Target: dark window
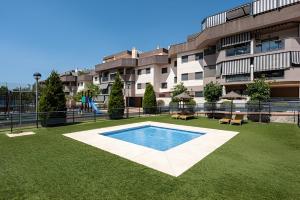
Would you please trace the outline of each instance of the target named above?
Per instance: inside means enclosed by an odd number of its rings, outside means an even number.
[[[277,38],[271,38],[273,39],[269,39],[261,41],[261,43],[256,44],[256,47],[255,52],[258,53],[271,51],[278,50],[283,48],[283,44],[282,40],[280,40]]]
[[[177,67],[177,60],[175,60],[174,63],[174,67]]]
[[[213,47],[210,47],[204,50],[204,56],[212,55],[216,53],[216,46],[211,46]]]
[[[150,74],[150,68],[146,68],[146,74]]]
[[[137,69],[137,74],[140,75],[141,75],[142,71],[140,68],[138,71]]]
[[[197,61],[198,60],[202,60],[204,55],[203,54],[202,52],[200,53],[195,54],[195,60]]]
[[[130,69],[126,69],[126,74],[132,74],[132,71],[134,70]]]
[[[165,82],[163,83],[161,83],[161,88],[166,89],[167,87],[167,83]]]
[[[254,78],[264,78],[268,80],[270,80],[278,78],[283,78],[284,76],[284,70],[274,70],[276,71],[271,71],[259,72],[255,72],[254,74]]]
[[[168,64],[171,64],[171,58],[168,58]]]
[[[203,72],[196,72],[195,75],[195,79],[198,80],[202,80],[203,78]]]
[[[161,70],[162,74],[168,73],[168,68],[162,68],[162,72]]]
[[[182,63],[187,63],[188,61],[188,55],[184,56],[182,56],[181,60],[182,58]]]
[[[177,83],[177,77],[174,77],[174,83]]]
[[[181,76],[181,80],[184,81],[188,80],[188,74],[186,73],[187,74],[182,74]]]
[[[195,97],[203,97],[203,91],[195,91]]]
[[[98,77],[94,77],[94,80],[97,81],[98,81]]]
[[[110,80],[115,80],[116,74],[110,74]]]
[[[142,88],[142,84],[140,83],[137,84],[137,89],[141,89]]]
[[[226,56],[235,56],[239,55],[248,54],[250,53],[250,43],[244,43],[246,44],[242,44],[236,45],[228,49],[226,49]]]

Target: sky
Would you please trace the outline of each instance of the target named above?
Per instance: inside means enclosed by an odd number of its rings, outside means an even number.
[[[186,36],[200,31],[201,21],[207,16],[238,6],[251,0],[211,0],[207,1],[201,0],[46,0],[0,0],[0,84],[6,83],[18,85],[33,84],[33,72],[40,72],[45,80],[52,70],[62,72],[77,68],[92,68],[102,61],[102,57],[134,47],[141,51],[146,51],[154,49],[158,46],[167,48],[169,45],[186,41]]]

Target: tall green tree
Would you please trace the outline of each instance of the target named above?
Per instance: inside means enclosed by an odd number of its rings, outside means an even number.
[[[143,109],[146,114],[152,114],[156,113],[156,109],[157,105],[156,96],[152,85],[150,83],[148,84],[147,84],[143,99]]]
[[[119,73],[117,73],[114,83],[113,83],[111,91],[109,96],[108,109],[108,113],[110,118],[113,119],[118,119],[123,118],[125,105],[123,92],[123,88],[124,86],[121,80]]]
[[[254,82],[247,85],[247,90],[248,94],[250,97],[250,101],[263,101],[261,102],[268,101],[270,98],[270,87],[268,83],[262,78],[263,79],[258,79],[254,80]]]
[[[42,122],[43,125],[54,125],[64,123],[66,118],[66,114],[65,111],[67,110],[66,105],[66,100],[65,95],[63,89],[63,85],[61,81],[58,73],[54,71],[52,71],[50,75],[46,81],[45,82],[45,87],[43,88],[39,102],[39,111],[41,112],[45,112],[48,114],[42,114],[41,116],[43,121]]]
[[[174,97],[185,92],[189,93],[188,92],[188,89],[186,88],[182,82],[174,86],[174,88],[172,90],[172,102],[178,102],[179,100],[175,98]]]
[[[220,84],[211,82],[207,84],[204,88],[204,96],[206,101],[210,103],[214,103],[218,101],[222,95],[222,86]]]

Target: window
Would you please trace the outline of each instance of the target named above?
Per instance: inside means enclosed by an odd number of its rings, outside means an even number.
[[[270,80],[278,78],[283,78],[284,76],[284,70],[274,70],[276,71],[271,71],[259,72],[255,72],[254,74],[254,78],[265,78],[266,80]]]
[[[203,97],[203,91],[195,91],[195,97]]]
[[[150,83],[148,82],[144,85],[148,86]]]
[[[177,83],[177,77],[174,77],[174,83]]]
[[[93,80],[98,81],[98,77],[97,76],[93,78],[95,79]]]
[[[195,75],[195,80],[202,80],[203,78],[203,72],[196,72]]]
[[[150,68],[146,68],[146,74],[150,74],[151,71]]]
[[[83,86],[83,82],[80,82],[80,85]]]
[[[140,75],[141,75],[142,71],[140,68],[138,71],[137,69],[137,74]]]
[[[181,76],[181,80],[184,81],[188,80],[188,74],[186,73],[187,74],[182,74]]]
[[[280,40],[277,38],[271,38],[273,39],[269,39],[261,41],[261,42],[262,43],[256,44],[256,48],[255,52],[258,53],[271,51],[278,50],[283,48],[283,44],[282,40]]]
[[[162,71],[162,74],[168,73],[168,68],[162,68],[161,73]]]
[[[161,83],[161,88],[163,89],[167,89],[167,83],[165,82],[163,83]]]
[[[171,58],[168,58],[168,64],[171,64]]]
[[[187,63],[188,61],[188,55],[184,56],[182,56],[181,59],[182,59],[182,63]]]
[[[115,74],[110,74],[110,80],[115,80],[116,74],[114,73]]]
[[[204,55],[206,56],[216,54],[216,46],[212,46],[204,50]]]
[[[174,63],[174,67],[177,67],[177,60],[175,60]]]
[[[249,42],[247,43],[236,45],[228,49],[226,49],[226,55],[227,57],[231,56],[235,56],[239,55],[248,54],[250,53],[250,44]]]
[[[137,84],[137,89],[141,89],[142,88],[142,84],[140,83]]]
[[[198,60],[202,60],[204,55],[203,54],[202,52],[200,53],[195,54],[195,60],[197,61]]]
[[[133,70],[131,69],[126,69],[126,74],[132,74],[133,72]]]

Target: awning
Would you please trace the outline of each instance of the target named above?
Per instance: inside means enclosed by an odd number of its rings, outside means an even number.
[[[296,52],[291,52],[291,53],[292,59],[291,57],[292,64],[299,65],[300,65],[300,52],[298,52],[294,51]]]
[[[242,74],[246,74],[250,73],[250,58],[245,58],[247,59],[241,59],[237,60],[227,61],[222,63],[222,75],[233,75]]]
[[[227,37],[221,39],[221,48],[225,48],[226,47],[235,45],[244,43],[252,41],[251,40],[251,36],[250,32],[246,32],[244,33],[243,33]]]
[[[107,83],[102,83],[104,84],[100,84],[100,89],[102,90],[107,89],[109,84]]]
[[[280,53],[265,55],[254,57],[254,72],[267,71],[284,69],[289,68],[291,65],[291,56],[290,52],[282,52],[284,53]]]

